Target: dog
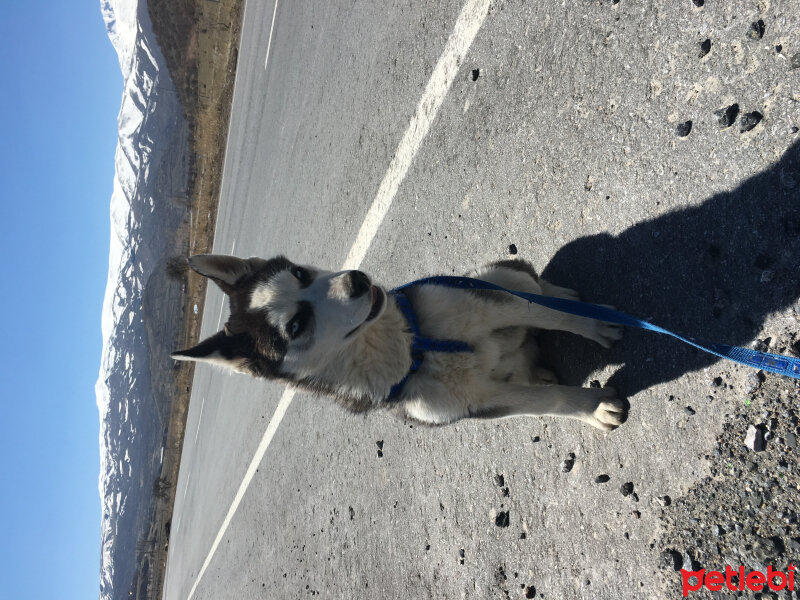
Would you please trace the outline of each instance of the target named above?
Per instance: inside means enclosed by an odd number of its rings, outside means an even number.
[[[622,327],[545,308],[503,292],[464,289],[425,284],[403,289],[404,301],[359,270],[333,272],[296,264],[282,256],[269,259],[197,254],[189,259],[190,268],[215,282],[230,299],[230,317],[222,330],[193,347],[173,353],[173,359],[214,363],[255,377],[278,380],[314,393],[328,395],[356,414],[383,408],[411,421],[431,425],[446,425],[465,418],[493,419],[523,415],[572,417],[607,432],[619,426],[626,418],[626,407],[612,388],[585,388],[558,385],[554,373],[536,364],[539,355],[535,334],[540,328],[576,333],[607,348],[622,336]],[[509,289],[575,300],[579,294],[541,279],[530,264],[522,260],[504,260],[486,266],[469,275]],[[416,335],[459,343],[458,351],[413,351]],[[418,322],[418,334],[413,331],[411,320]]]

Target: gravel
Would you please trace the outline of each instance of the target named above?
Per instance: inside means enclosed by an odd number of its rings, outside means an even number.
[[[677,571],[691,561],[699,568],[722,570],[728,565],[735,569],[742,565],[748,570],[766,571],[767,565],[783,571],[789,563],[797,565],[800,561],[800,463],[797,451],[798,417],[800,410],[800,383],[769,375],[754,393],[744,396],[733,415],[728,415],[713,456],[709,456],[710,475],[690,489],[688,493],[664,509],[661,519],[666,532],[658,542],[662,551],[661,572],[671,589],[678,589],[680,576]],[[697,598],[717,598],[705,589],[692,594]],[[751,438],[756,449],[760,437],[763,450],[756,452],[749,447]],[[762,440],[767,429],[773,434],[771,442]]]
[[[692,120],[688,120],[684,122],[677,125],[675,129],[676,135],[679,137],[687,137],[692,129]]]
[[[761,120],[763,119],[763,115],[758,111],[754,111],[744,115],[740,121],[741,127],[741,132],[744,133],[749,131],[756,127]]]
[[[739,105],[735,103],[717,111],[714,114],[717,118],[720,128],[727,128],[733,125],[739,113]]]
[[[564,473],[569,473],[573,469],[575,462],[575,453],[570,453],[566,459],[562,462],[561,467],[561,471]]]

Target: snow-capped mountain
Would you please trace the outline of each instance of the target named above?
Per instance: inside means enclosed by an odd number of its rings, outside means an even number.
[[[178,232],[189,216],[185,195],[188,183],[188,130],[178,99],[153,33],[145,0],[101,0],[101,8],[110,40],[116,50],[125,82],[118,122],[119,132],[115,159],[116,171],[110,205],[111,231],[108,280],[102,314],[103,351],[96,395],[100,418],[100,462],[99,491],[103,508],[100,577],[100,598],[128,598],[136,567],[137,544],[148,532],[153,482],[160,474],[162,446],[169,416],[168,375],[171,364],[166,355],[174,340],[180,320],[181,283],[167,279],[164,268],[166,258],[183,250]]]

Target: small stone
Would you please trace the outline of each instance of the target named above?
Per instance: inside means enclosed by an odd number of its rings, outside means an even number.
[[[683,564],[683,559],[680,553],[673,549],[668,549],[663,552],[662,557],[662,563],[666,568],[671,568],[675,571],[679,571]]]
[[[620,487],[620,491],[622,495],[626,497],[633,493],[634,488],[634,484],[631,482],[626,482]]]
[[[688,120],[676,126],[675,130],[677,137],[687,137],[692,129],[692,120]]]
[[[753,342],[753,349],[759,352],[768,352],[771,341],[771,337],[763,339],[758,339]]]
[[[519,538],[519,539],[523,540],[527,538],[527,536],[526,532],[521,532]]]
[[[536,590],[534,586],[528,586],[526,589],[525,594],[525,598],[529,599],[537,597],[536,596]]]
[[[703,7],[704,5],[705,0],[692,0],[693,4],[697,7]]]
[[[762,428],[751,425],[748,428],[744,443],[751,450],[758,452],[763,451],[765,447],[764,438],[764,433]]]
[[[726,532],[724,528],[719,525],[714,525],[712,528],[712,532],[715,537],[719,537],[723,535],[725,535]]]
[[[691,406],[687,406],[684,408],[684,412],[689,416],[692,416],[696,414],[696,412]]]
[[[494,480],[496,485],[501,488],[505,486],[504,476],[501,474],[496,474]]]
[[[753,549],[755,556],[761,560],[767,560],[781,556],[785,551],[785,546],[779,537],[771,537],[767,538],[756,536],[755,542],[753,544]]]
[[[562,462],[561,469],[562,473],[567,473],[571,471],[574,465],[575,457],[574,453],[569,453],[568,457]]]
[[[667,507],[671,505],[671,497],[667,495],[663,495],[665,496],[657,497],[657,500],[662,507]]]
[[[502,528],[508,528],[510,523],[509,511],[500,511],[495,518],[495,525]]]
[[[765,25],[763,20],[759,19],[758,21],[752,23],[748,31],[747,35],[750,39],[754,40],[758,40],[762,39],[765,31]]]
[[[743,116],[740,123],[741,127],[740,131],[743,133],[747,132],[751,130],[757,126],[759,122],[763,119],[763,115],[757,111],[752,111],[754,112],[747,113]]]
[[[737,102],[727,107],[716,111],[714,113],[718,120],[718,123],[721,129],[727,128],[733,125],[739,113],[739,106]]]
[[[700,43],[700,47],[699,58],[703,58],[710,52],[712,45],[711,39],[706,39]]]
[[[478,80],[477,79],[479,78],[480,74],[480,69],[473,69],[471,72],[471,78],[473,82]]]
[[[785,436],[785,444],[788,448],[795,449],[797,448],[797,438],[795,434],[791,432],[787,432]]]
[[[512,244],[509,245],[508,250],[509,254],[514,255],[516,255],[518,252],[516,245],[512,243]]]
[[[610,476],[606,474],[599,474],[595,479],[595,483],[599,483],[600,484],[608,482],[610,480]]]
[[[800,68],[800,51],[792,56],[790,60],[790,64],[793,69],[797,69]]]
[[[764,376],[763,371],[751,371],[748,375],[745,385],[745,392],[748,394],[752,394],[756,392],[759,388],[765,377]]]

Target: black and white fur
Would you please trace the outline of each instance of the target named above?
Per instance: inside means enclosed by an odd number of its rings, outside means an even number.
[[[280,380],[310,391],[329,395],[354,413],[382,407],[415,421],[433,425],[448,424],[467,417],[496,418],[524,415],[550,415],[576,418],[608,432],[623,423],[626,411],[613,389],[559,386],[553,373],[535,365],[539,353],[533,333],[539,328],[574,332],[607,347],[622,336],[621,327],[550,310],[501,292],[473,291],[430,285],[409,288],[407,295],[416,314],[423,337],[458,340],[471,344],[474,353],[426,353],[420,369],[408,379],[398,399],[386,402],[391,387],[403,379],[411,366],[410,346],[413,337],[404,317],[389,294],[360,271],[331,272],[293,263],[281,256],[269,260],[202,254],[189,259],[191,268],[214,281],[230,297],[231,315],[223,330],[192,348],[173,353],[173,359],[212,362],[257,377]],[[529,264],[518,259],[491,264],[470,275],[507,288],[575,300],[578,293],[541,280]]]

